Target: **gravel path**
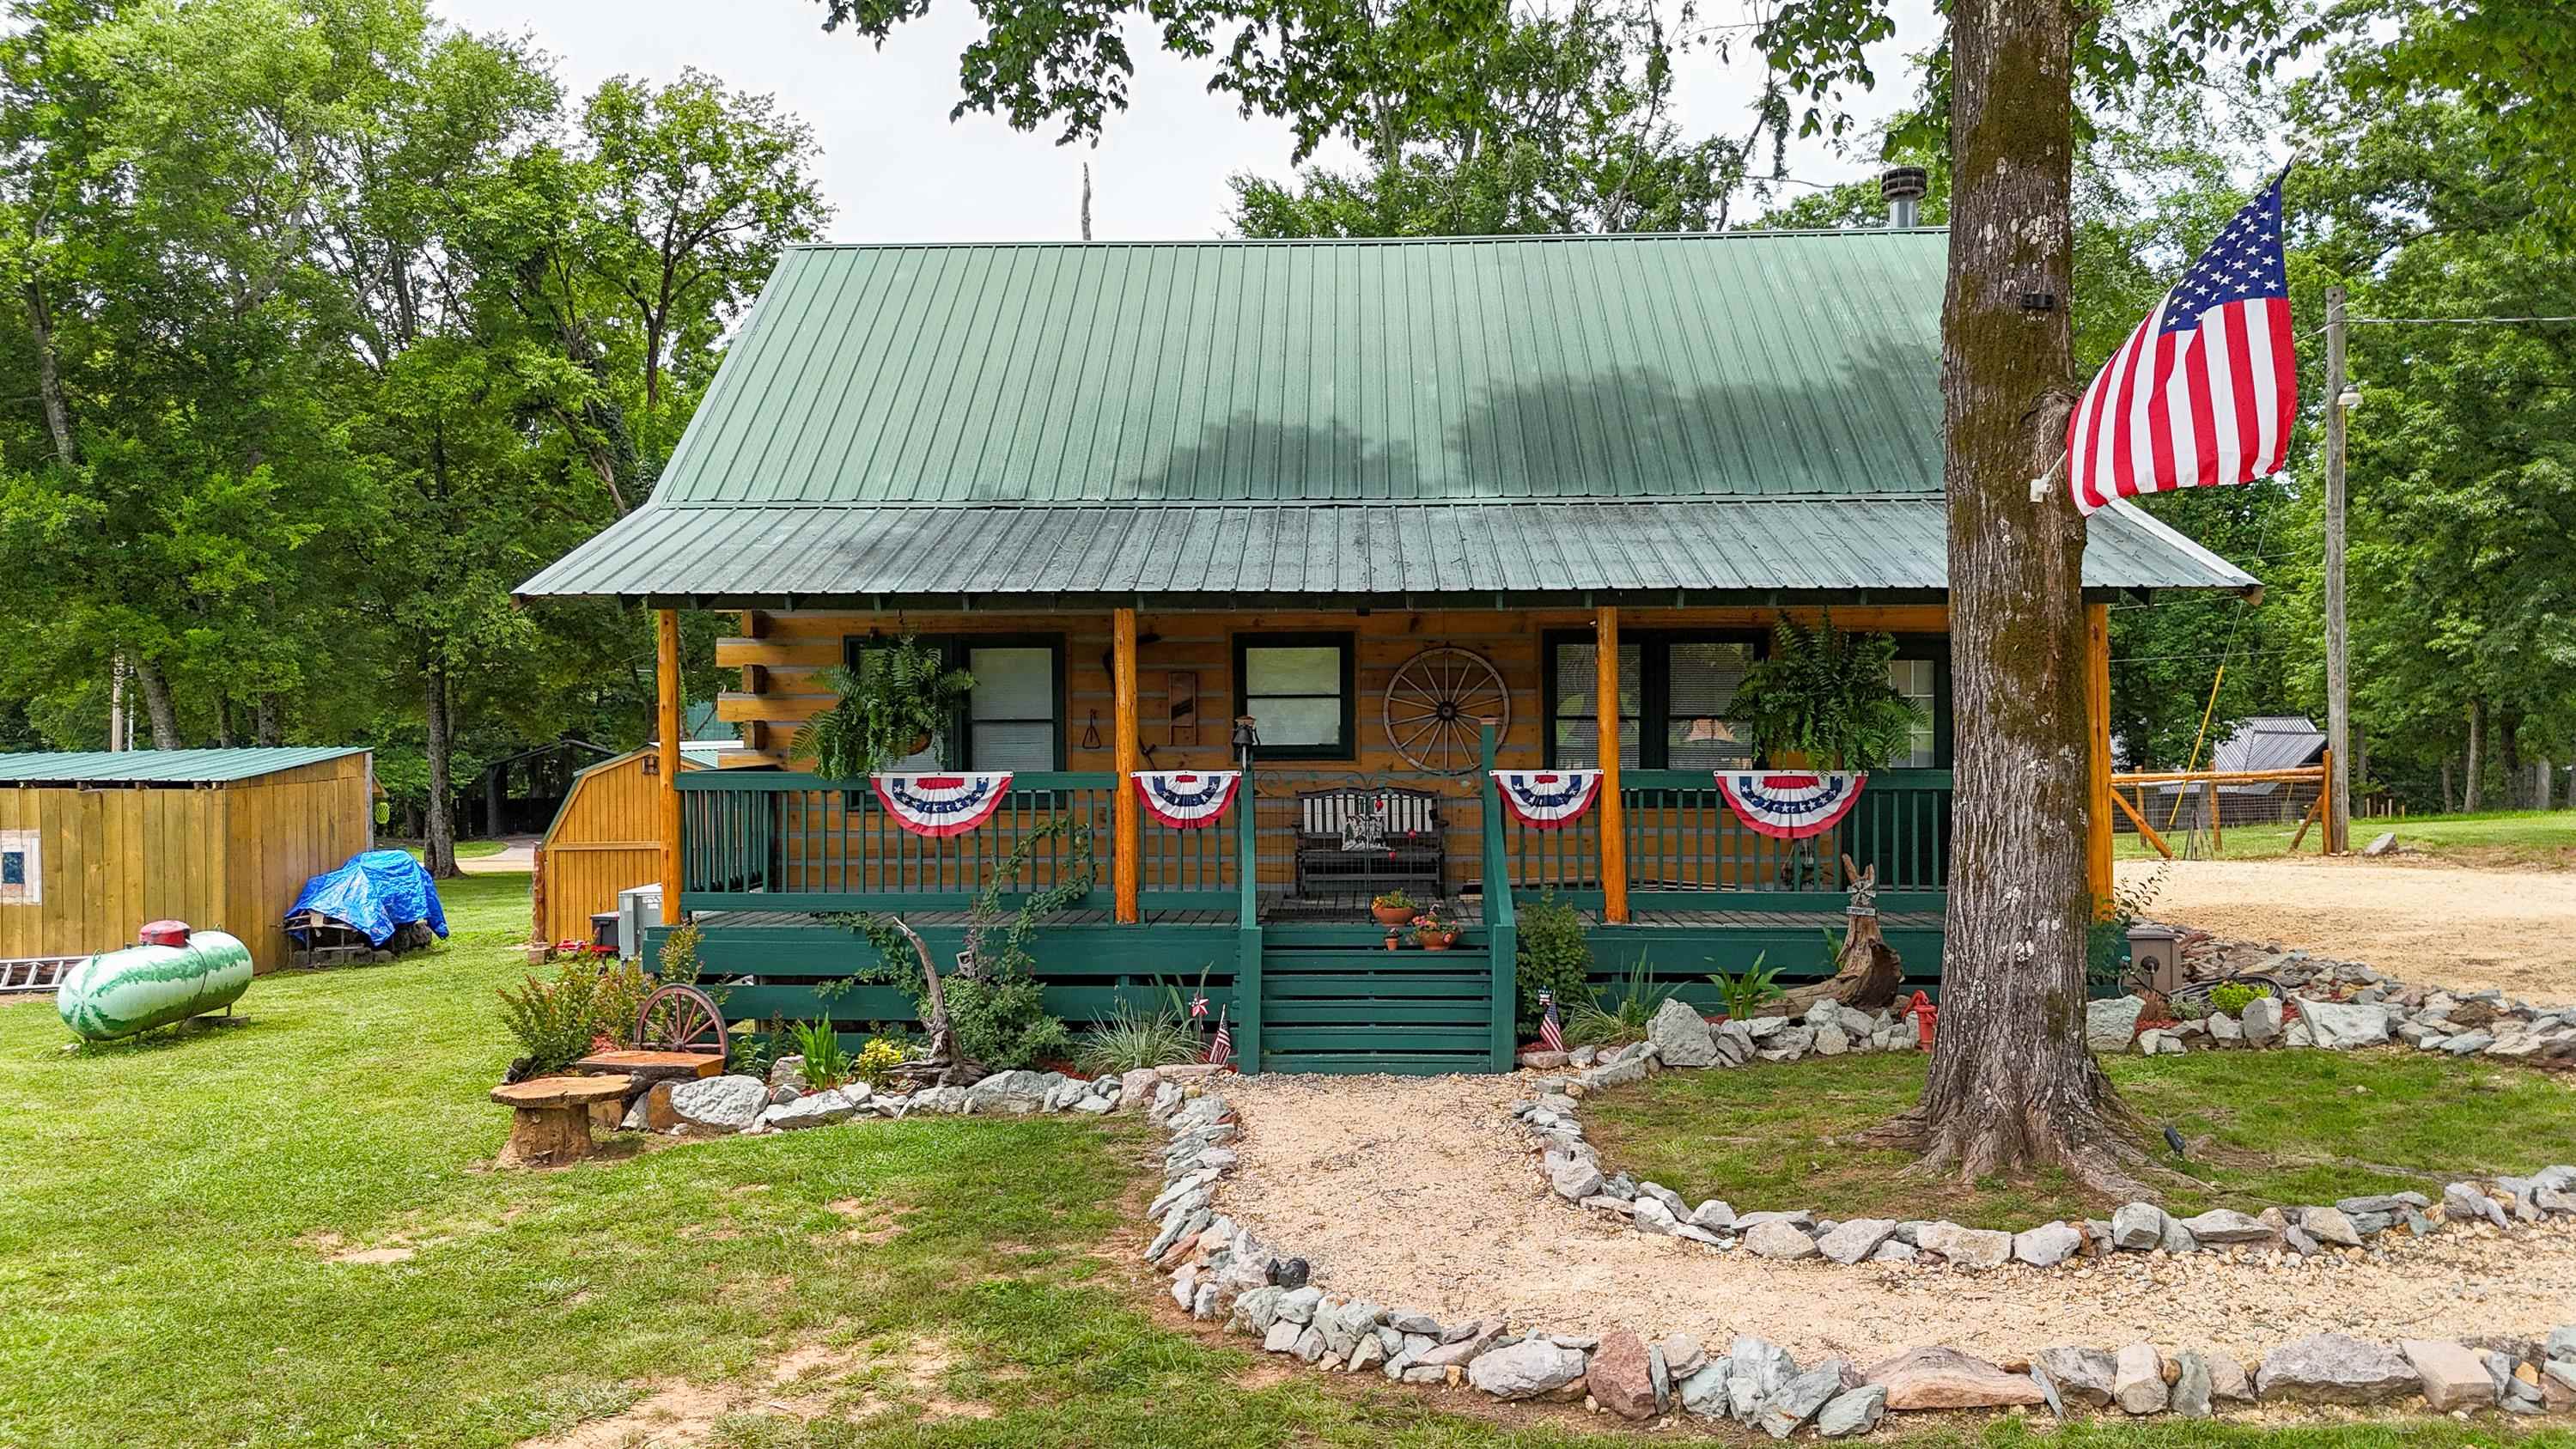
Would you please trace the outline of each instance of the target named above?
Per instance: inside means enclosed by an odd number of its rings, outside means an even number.
[[[2493,987],[2534,1002],[2576,1002],[2576,872],[2489,870],[2353,858],[2330,860],[2312,856],[2266,860],[2173,861],[2146,913],[2150,918],[2237,939],[2273,942],[2367,965],[2402,980],[2471,991]],[[2154,875],[2155,862],[2120,862],[2116,877],[2125,885]]]
[[[1903,1346],[1938,1342],[1999,1358],[2055,1344],[2205,1346],[2249,1357],[2304,1333],[2339,1330],[2374,1339],[2544,1333],[2567,1318],[2568,1283],[2576,1281],[2576,1231],[2563,1219],[2504,1238],[2485,1226],[2394,1246],[2383,1263],[2323,1258],[2276,1268],[2230,1263],[2215,1255],[2125,1255],[2070,1271],[2013,1267],[1978,1274],[1890,1265],[1781,1264],[1610,1227],[1548,1195],[1517,1130],[1505,1123],[1507,1104],[1535,1090],[1526,1076],[1421,1078],[1262,1076],[1226,1088],[1244,1124],[1238,1175],[1216,1204],[1267,1240],[1308,1256],[1325,1291],[1452,1317],[1500,1311],[1512,1322],[1587,1333],[1621,1323],[1648,1336],[1685,1329],[1712,1343],[1749,1332],[1786,1345],[1804,1361],[1824,1352],[1869,1359]],[[1735,1203],[1739,1211],[1819,1204]]]

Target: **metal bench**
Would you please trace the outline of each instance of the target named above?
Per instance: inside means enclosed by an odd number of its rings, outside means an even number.
[[[1438,797],[1427,791],[1394,787],[1351,786],[1299,793],[1294,889],[1300,898],[1359,897],[1400,890],[1434,901],[1443,894],[1445,842]]]

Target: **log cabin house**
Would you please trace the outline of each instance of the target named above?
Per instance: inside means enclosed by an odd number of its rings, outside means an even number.
[[[1076,812],[1097,824],[1091,893],[1044,929],[1035,950],[1053,1011],[1078,1022],[1203,971],[1249,1069],[1431,1071],[1509,1067],[1518,908],[1545,893],[1580,907],[1603,982],[1634,965],[1706,1002],[1708,972],[1766,960],[1792,980],[1820,971],[1844,905],[1842,856],[1878,867],[1886,936],[1922,983],[1939,977],[1952,791],[1938,327],[1947,242],[1937,229],[1376,241],[805,246],[787,253],[648,503],[524,585],[523,597],[615,596],[661,613],[663,740],[676,740],[676,610],[740,611],[717,662],[742,674],[719,708],[742,738],[717,771],[664,770],[666,910],[701,924],[706,968],[735,978],[728,1015],[817,1015],[816,982],[846,975],[871,947],[826,912],[896,911],[951,951],[982,875],[1040,820]],[[1895,677],[1927,722],[1830,837],[1789,845],[1741,829],[1711,772],[1750,762],[1726,707],[1778,617],[1830,611],[1838,626],[1896,635]],[[898,831],[866,790],[796,772],[792,742],[831,701],[820,673],[906,634],[933,642],[977,680],[940,763],[1015,774],[1002,812],[976,831],[938,840]],[[2096,789],[2107,776],[2107,604],[2163,590],[2252,590],[2253,578],[2125,504],[2092,519],[2083,579],[2091,610]],[[1253,724],[1248,781],[1220,829],[1183,832],[1140,818],[1130,772],[1232,766],[1238,716]],[[1497,810],[1490,767],[1600,767],[1601,801],[1575,828],[1537,834]],[[1388,951],[1366,899],[1389,887],[1445,903],[1467,926],[1452,952]],[[848,1026],[911,1014],[899,992],[862,987],[827,1008]],[[1078,868],[1052,843],[1032,861],[1031,887]],[[2109,836],[2094,820],[2095,880],[2108,892]]]

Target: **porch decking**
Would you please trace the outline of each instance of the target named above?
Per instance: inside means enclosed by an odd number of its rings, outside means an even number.
[[[1598,990],[1615,994],[1638,971],[1656,987],[1709,1010],[1721,1001],[1710,975],[1767,963],[1791,983],[1830,971],[1828,935],[1844,926],[1843,858],[1879,867],[1881,924],[1915,984],[1937,988],[1946,893],[1949,781],[1946,771],[1884,771],[1833,836],[1791,846],[1740,830],[1698,772],[1634,771],[1622,788],[1628,858],[1642,864],[1622,921],[1603,888],[1598,821],[1542,835],[1510,820],[1481,776],[1478,795],[1447,795],[1432,835],[1442,889],[1409,892],[1442,908],[1462,932],[1451,950],[1387,949],[1387,930],[1369,920],[1366,891],[1322,893],[1291,862],[1313,842],[1293,816],[1295,797],[1246,790],[1221,828],[1189,832],[1145,828],[1129,883],[1100,839],[1108,834],[1116,776],[1061,773],[1018,776],[1001,813],[974,833],[934,840],[898,831],[864,794],[803,775],[704,771],[678,778],[683,807],[683,908],[701,925],[703,969],[729,984],[724,1007],[731,1018],[831,1018],[847,1032],[914,1018],[911,1000],[893,987],[842,984],[870,962],[872,946],[832,915],[857,911],[901,914],[942,962],[964,946],[974,891],[1017,863],[1017,889],[1088,886],[1035,933],[1029,946],[1050,1012],[1077,1024],[1201,991],[1228,1016],[1246,1069],[1417,1072],[1507,1070],[1517,1039],[1519,917],[1530,901],[1551,896],[1581,914]],[[1043,830],[1068,815],[1095,825],[1088,837]],[[1134,901],[1134,919],[1118,920],[1121,894]]]

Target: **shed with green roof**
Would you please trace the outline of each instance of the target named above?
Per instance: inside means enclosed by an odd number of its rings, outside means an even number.
[[[281,920],[305,881],[373,845],[372,753],[352,746],[0,754],[0,961],[79,957],[129,944],[145,921],[179,918],[194,928],[222,930],[245,941],[262,973],[286,963],[289,945]]]

